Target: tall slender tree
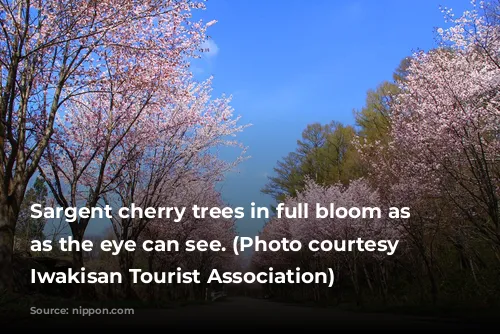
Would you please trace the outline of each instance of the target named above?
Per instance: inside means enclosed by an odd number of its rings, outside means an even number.
[[[39,163],[53,133],[56,117],[60,110],[64,110],[67,101],[94,90],[102,80],[107,80],[105,56],[112,54],[124,66],[133,67],[134,59],[128,56],[132,51],[145,53],[153,57],[171,57],[172,61],[182,63],[183,57],[178,53],[191,45],[186,39],[190,35],[198,35],[197,31],[204,28],[198,23],[189,21],[189,9],[203,7],[202,3],[184,0],[169,0],[165,1],[147,0],[141,2],[116,0],[99,1],[67,0],[17,1],[1,0],[0,22],[2,38],[0,38],[0,257],[0,289],[13,289],[12,252],[16,223],[29,181],[37,170]]]

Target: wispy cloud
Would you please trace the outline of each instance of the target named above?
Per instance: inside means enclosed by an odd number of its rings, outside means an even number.
[[[205,70],[201,67],[193,65],[191,67],[191,72],[192,70],[193,74],[197,75],[201,75],[205,74]]]
[[[206,52],[204,52],[204,55],[209,58],[213,58],[213,57],[217,56],[218,52],[219,52],[219,48],[213,39],[208,39],[202,44],[202,48],[206,50]]]
[[[201,58],[197,59],[193,59],[191,62],[191,70],[196,76],[205,77],[212,74],[215,65],[216,57],[219,52],[219,48],[213,39],[209,39],[201,44],[201,49],[203,49],[203,53]]]

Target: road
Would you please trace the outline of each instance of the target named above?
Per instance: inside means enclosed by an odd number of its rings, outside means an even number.
[[[373,314],[346,312],[333,309],[316,308],[279,303],[265,300],[246,298],[230,298],[207,305],[196,305],[170,309],[137,309],[133,315],[97,315],[82,317],[60,316],[56,319],[37,318],[34,314],[28,319],[10,324],[13,329],[30,328],[76,329],[89,328],[111,328],[144,329],[151,327],[173,329],[171,328],[193,329],[197,330],[215,328],[221,329],[226,328],[230,329],[269,328],[283,329],[288,328],[292,329],[305,328],[355,329],[362,328],[372,330],[377,327],[382,328],[459,331],[477,330],[481,326],[453,321],[421,317],[386,314]]]

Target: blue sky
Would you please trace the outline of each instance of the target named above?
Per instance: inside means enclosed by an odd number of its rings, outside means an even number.
[[[229,174],[221,186],[224,200],[230,205],[248,207],[252,201],[261,206],[267,206],[273,202],[260,192],[277,161],[296,147],[296,143],[307,124],[315,122],[327,123],[333,120],[353,124],[353,110],[363,107],[366,92],[385,80],[390,80],[393,72],[403,58],[420,49],[426,50],[435,46],[434,29],[445,25],[439,5],[450,7],[460,13],[470,7],[467,0],[376,1],[294,0],[209,0],[205,11],[196,14],[208,22],[214,19],[219,22],[209,29],[211,51],[193,64],[193,70],[200,79],[210,75],[214,75],[214,95],[232,94],[235,113],[242,116],[242,123],[254,124],[238,137],[249,149],[250,159],[240,165],[237,172]],[[238,222],[240,235],[253,236],[260,230],[264,222],[260,220],[244,219]],[[100,220],[90,225],[90,234],[105,228]]]
[[[234,111],[242,117],[242,123],[254,124],[238,137],[249,149],[250,159],[240,165],[238,173],[231,173],[222,185],[223,196],[228,204],[248,207],[252,201],[261,206],[268,206],[273,201],[260,192],[278,159],[295,149],[296,143],[307,124],[315,122],[327,123],[334,120],[353,125],[353,110],[363,107],[366,92],[385,80],[391,80],[392,74],[402,59],[418,49],[428,50],[436,45],[434,29],[446,26],[439,6],[451,7],[459,14],[470,6],[467,0],[455,1],[391,1],[275,0],[264,1],[238,0],[210,0],[201,16],[207,20],[215,19],[219,22],[209,29],[211,51],[200,61],[193,63],[198,76],[214,75],[214,94],[232,94]],[[238,229],[242,235],[254,236],[264,224],[261,220],[244,219],[238,222]]]

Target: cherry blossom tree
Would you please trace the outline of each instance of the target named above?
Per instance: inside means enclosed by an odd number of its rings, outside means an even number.
[[[158,57],[172,58],[174,62],[182,62],[179,54],[190,47],[193,32],[204,29],[199,23],[189,23],[190,9],[203,7],[202,3],[181,0],[136,2],[111,0],[103,1],[17,1],[1,0],[0,22],[2,37],[0,41],[0,111],[0,157],[1,161],[0,178],[2,184],[0,191],[0,287],[10,289],[12,285],[12,257],[13,235],[20,206],[28,183],[37,170],[39,163],[53,133],[56,117],[59,111],[65,109],[66,102],[99,87],[99,82],[107,79],[104,59],[111,54],[124,65],[132,66],[134,59],[129,57],[131,51]]]
[[[266,240],[280,240],[284,238],[299,240],[306,246],[312,240],[354,240],[358,238],[374,240],[399,240],[402,235],[396,220],[389,219],[377,192],[371,186],[367,180],[358,179],[352,181],[347,187],[339,184],[328,186],[317,185],[313,180],[308,180],[303,191],[298,193],[296,197],[288,197],[284,202],[286,207],[296,207],[301,203],[307,203],[309,207],[309,217],[304,219],[279,218],[275,217],[268,222],[260,237]],[[371,282],[365,263],[370,256],[375,262],[381,264],[385,258],[385,254],[373,254],[362,253],[356,250],[338,253],[334,251],[329,252],[321,251],[316,252],[304,251],[298,259],[296,254],[287,252],[273,253],[269,252],[257,253],[253,262],[259,267],[271,266],[279,268],[299,264],[304,270],[317,271],[323,271],[328,267],[334,267],[337,273],[346,270],[354,287],[359,304],[362,296],[360,279],[364,276],[370,286]],[[316,203],[328,208],[331,202],[337,207],[353,208],[372,207],[379,207],[383,213],[381,218],[316,218]]]
[[[147,252],[149,271],[172,271],[179,267],[185,270],[197,269],[202,275],[202,284],[195,284],[185,287],[174,286],[172,290],[165,291],[169,286],[149,286],[151,299],[157,294],[169,293],[170,300],[180,297],[171,295],[183,291],[188,294],[195,293],[202,297],[208,287],[203,281],[212,269],[227,270],[233,269],[238,257],[232,252],[188,252],[182,247],[187,240],[204,241],[218,240],[228,250],[236,234],[235,225],[235,220],[222,218],[216,219],[210,217],[200,218],[193,217],[192,210],[193,205],[204,207],[224,207],[225,205],[213,182],[199,179],[191,182],[177,189],[171,197],[168,204],[186,208],[186,212],[181,222],[176,222],[172,220],[160,219],[153,220],[148,223],[140,237],[140,240],[175,240],[180,244],[179,252]]]
[[[155,119],[156,131],[146,133],[146,138],[142,141],[143,145],[127,142],[122,143],[120,152],[126,152],[126,157],[134,157],[124,164],[119,181],[110,193],[103,195],[104,201],[114,207],[129,207],[132,203],[143,208],[149,207],[170,206],[176,204],[182,208],[187,199],[196,198],[190,189],[191,185],[201,183],[211,187],[221,180],[225,173],[233,169],[245,156],[246,148],[231,138],[244,129],[247,125],[238,125],[239,117],[234,117],[229,97],[211,98],[211,79],[200,83],[190,82],[183,86],[176,85],[176,101],[162,108],[161,117]],[[119,240],[138,240],[145,228],[152,220],[147,218],[123,218],[117,215],[112,220],[115,233]],[[241,148],[241,155],[233,161],[226,161],[219,158],[216,151],[222,147],[234,147]],[[134,262],[134,253],[127,252],[120,255],[120,265],[123,272],[127,275]],[[127,294],[131,293],[129,284],[125,284]],[[192,194],[185,198],[184,192]]]
[[[458,210],[462,217],[472,223],[480,236],[498,247],[500,242],[499,190],[500,164],[499,118],[500,86],[500,58],[498,52],[500,45],[500,26],[488,22],[485,16],[480,16],[480,8],[476,8],[457,19],[453,19],[451,28],[438,30],[443,40],[443,47],[429,52],[416,54],[410,66],[408,80],[403,86],[403,92],[394,106],[393,147],[400,152],[408,152],[399,163],[399,169],[414,177],[405,188],[420,188],[420,193],[431,193],[449,198],[448,202]]]
[[[65,111],[57,119],[54,134],[43,156],[39,171],[46,181],[59,205],[63,207],[76,207],[80,206],[95,207],[102,199],[102,195],[110,191],[120,181],[120,177],[127,162],[135,158],[136,153],[142,151],[149,142],[158,138],[161,127],[157,124],[167,119],[164,106],[171,104],[176,91],[172,83],[182,82],[186,76],[186,69],[177,65],[178,60],[172,58],[148,57],[145,62],[146,55],[141,53],[130,57],[132,65],[124,65],[122,59],[123,51],[118,59],[105,56],[106,69],[108,73],[108,80],[100,82],[100,86],[95,88],[93,92],[68,101]],[[82,218],[69,223],[74,239],[81,241],[91,218]],[[74,266],[79,268],[83,265],[82,252],[74,250]],[[157,61],[157,67],[150,66],[153,61]],[[197,41],[191,41],[195,46]]]
[[[390,112],[391,131],[389,145],[380,149],[363,147],[360,151],[366,165],[370,166],[370,177],[382,196],[385,203],[398,206],[411,206],[413,214],[412,219],[402,222],[407,240],[421,259],[430,283],[433,302],[437,302],[438,286],[436,255],[439,251],[440,240],[451,239],[461,253],[472,248],[472,242],[479,240],[497,249],[500,244],[500,222],[498,214],[499,160],[499,99],[500,69],[499,64],[500,28],[497,20],[492,20],[482,12],[487,8],[473,3],[473,9],[455,19],[450,9],[443,10],[451,26],[446,29],[437,29],[441,40],[441,46],[434,50],[416,53],[410,60],[405,80],[400,83],[400,92],[391,103]],[[471,271],[475,272],[471,259]]]

